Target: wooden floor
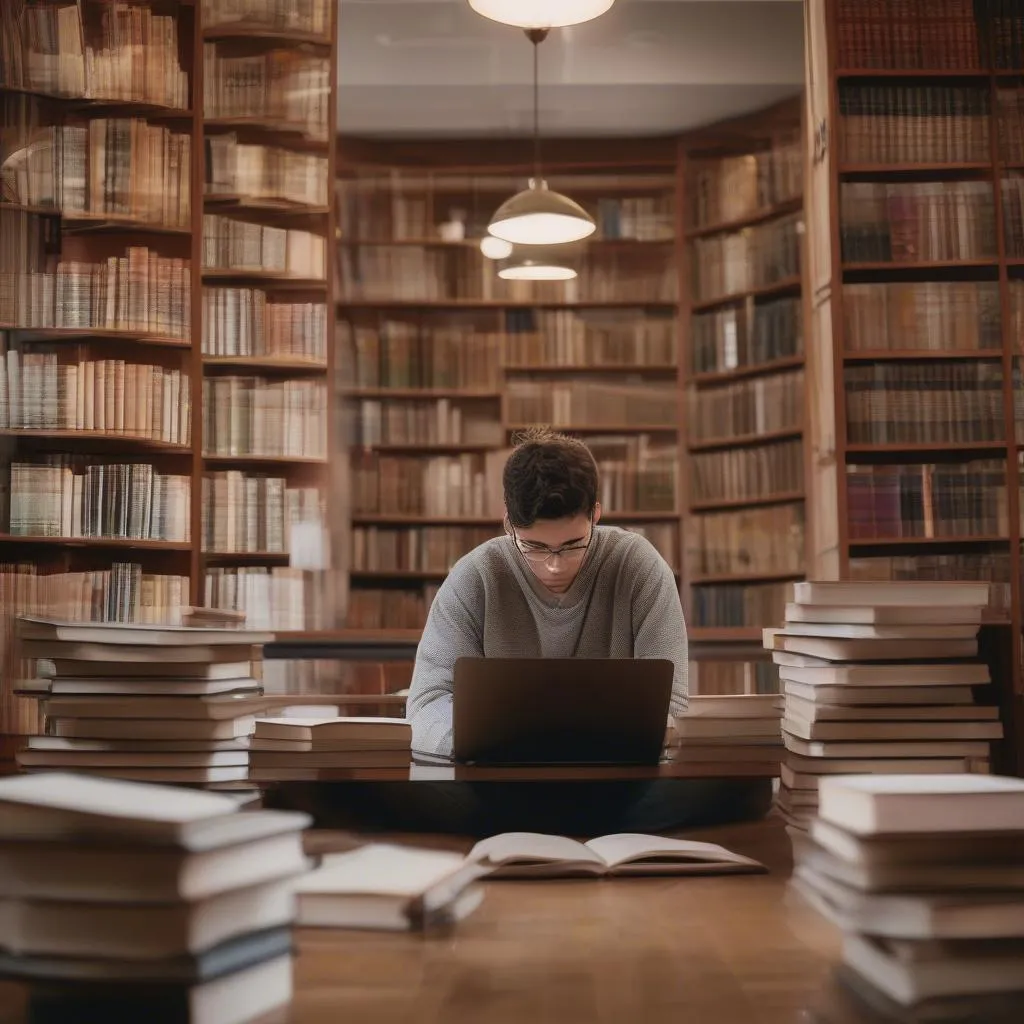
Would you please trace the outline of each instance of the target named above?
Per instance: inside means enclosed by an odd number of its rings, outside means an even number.
[[[780,823],[773,821],[687,834],[714,840],[764,861],[772,870],[764,876],[597,881],[491,882],[482,906],[450,935],[429,936],[305,931],[299,933],[295,1002],[287,1013],[273,1015],[274,1024],[578,1024],[803,1024],[821,1019],[808,1012],[828,988],[826,977],[836,951],[837,937],[829,925],[786,893],[790,846]],[[325,833],[315,836],[318,848],[330,849],[340,837]],[[13,1009],[14,989],[0,987],[0,1006]],[[0,1012],[3,1023],[23,1020],[21,1012]],[[457,842],[440,840],[433,845],[458,846]]]

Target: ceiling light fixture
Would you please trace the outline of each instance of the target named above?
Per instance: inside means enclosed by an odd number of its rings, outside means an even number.
[[[573,264],[571,247],[541,245],[539,246],[516,246],[509,257],[498,270],[498,277],[505,280],[520,281],[567,281],[577,278],[577,271]]]
[[[486,235],[480,242],[480,250],[485,258],[493,260],[499,260],[504,259],[511,255],[514,246],[509,242],[491,235]]]
[[[547,29],[527,29],[526,34],[533,45],[534,65],[534,175],[529,182],[529,188],[507,199],[493,215],[488,229],[491,235],[515,244],[538,245],[563,244],[582,240],[595,232],[597,226],[589,213],[573,200],[549,188],[541,173],[541,148],[539,126],[539,94],[538,49],[548,34]]]
[[[606,13],[614,4],[614,0],[469,0],[470,7],[479,14],[494,21],[520,28],[561,28],[583,23],[594,19]]]

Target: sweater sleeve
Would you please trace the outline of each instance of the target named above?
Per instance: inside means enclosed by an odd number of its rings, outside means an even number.
[[[638,538],[632,557],[635,561],[636,572],[632,595],[632,624],[634,640],[634,658],[663,658],[672,661],[675,666],[670,711],[674,715],[682,713],[688,705],[688,638],[676,579],[670,567],[646,538]]]
[[[406,716],[412,726],[412,747],[414,751],[449,757],[452,752],[453,704],[453,680],[454,664],[459,657],[483,657],[483,616],[484,596],[478,571],[472,563],[464,559],[454,567],[440,587],[432,603],[417,652],[407,704]]]

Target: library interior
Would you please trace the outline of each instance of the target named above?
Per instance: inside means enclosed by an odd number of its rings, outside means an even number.
[[[1024,0],[0,0],[0,1024],[327,1024],[641,1024],[1011,1023],[1024,1015]]]

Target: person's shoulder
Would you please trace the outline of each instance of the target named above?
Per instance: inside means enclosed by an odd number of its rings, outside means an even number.
[[[450,582],[461,589],[481,586],[484,580],[507,569],[507,560],[503,554],[501,545],[507,540],[504,536],[497,536],[477,546],[462,556],[452,565],[445,582]]]

